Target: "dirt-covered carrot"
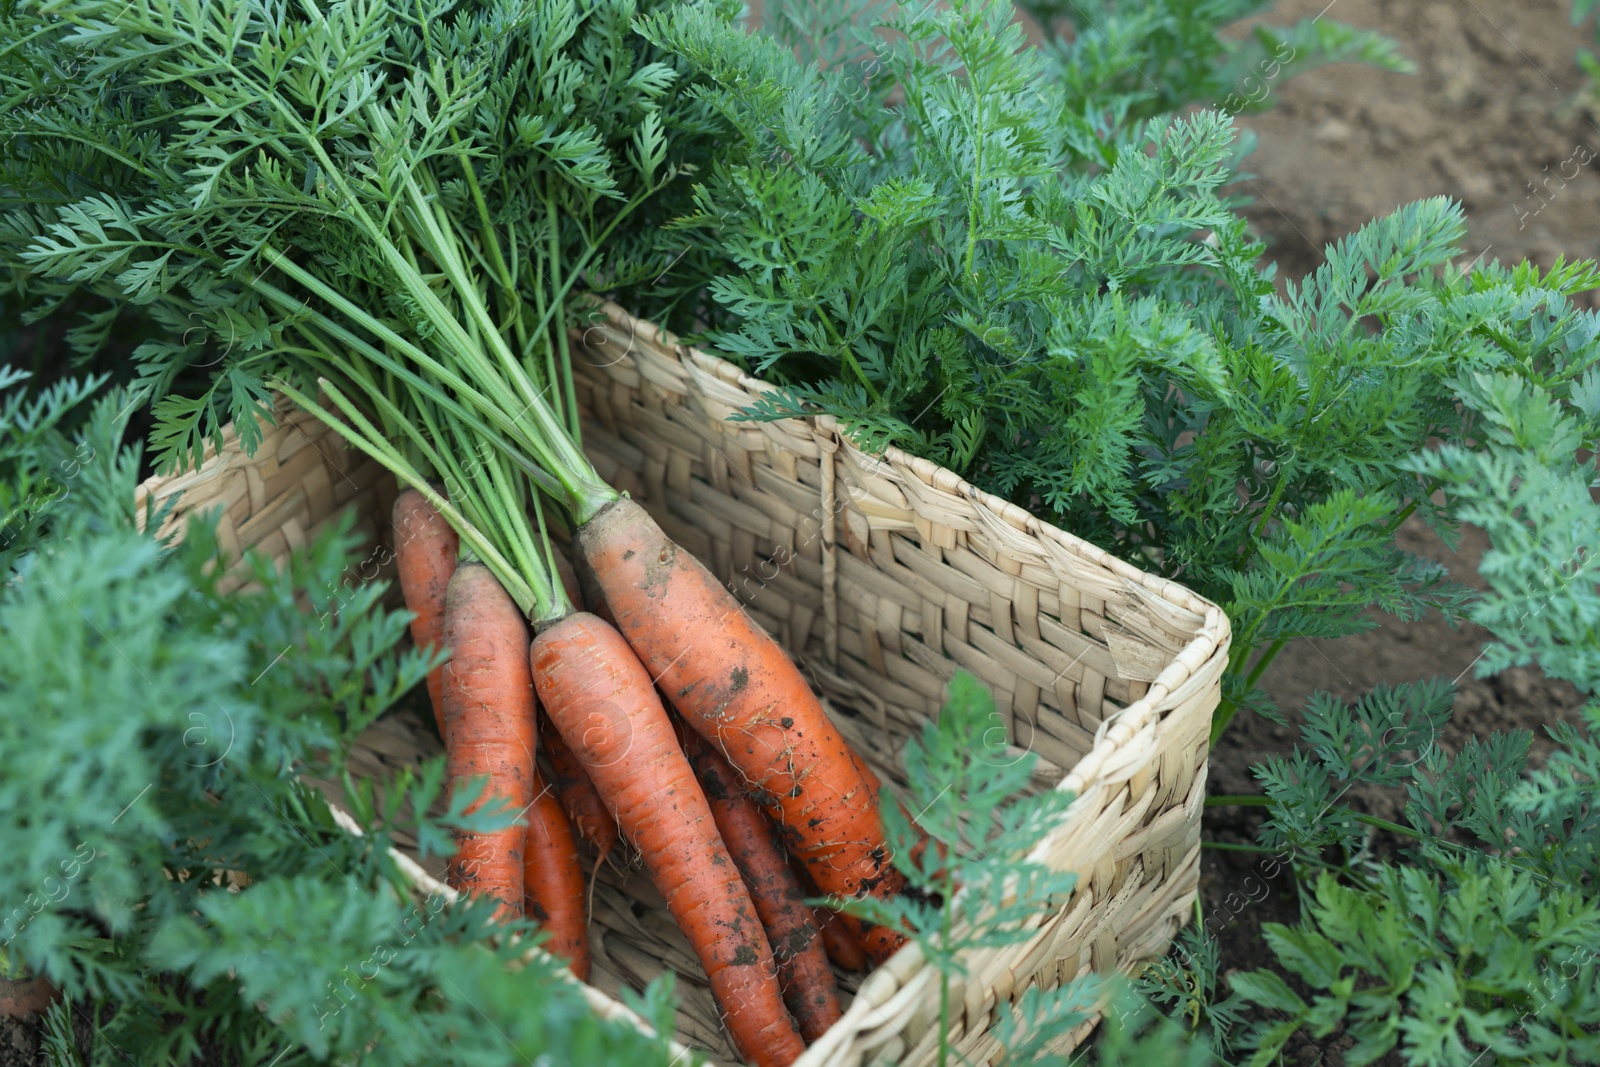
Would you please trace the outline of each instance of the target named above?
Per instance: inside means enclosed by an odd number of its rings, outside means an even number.
[[[775,955],[785,1000],[807,1042],[817,1041],[841,1016],[837,989],[803,885],[775,841],[772,827],[758,805],[744,794],[731,766],[705,740],[678,719],[674,724],[685,753],[703,789],[722,837],[749,890]]]
[[[583,982],[588,980],[590,965],[584,878],[571,826],[554,793],[535,769],[533,781],[535,795],[528,817],[527,841],[524,859],[525,891],[525,913],[541,925],[550,937],[545,948],[567,960],[574,975]]]
[[[824,949],[829,960],[836,966],[847,971],[858,972],[867,970],[868,962],[864,952],[838,914],[826,907],[816,907],[814,911]]]
[[[624,834],[637,847],[648,873],[700,959],[740,1054],[761,1067],[782,1067],[798,1057],[804,1048],[782,1000],[772,952],[750,896],[717,831],[714,819],[647,673],[628,644],[616,630],[591,613],[574,613],[543,629],[532,643],[531,659],[536,687],[549,719],[579,759]]]
[[[910,863],[919,868],[926,849],[932,840],[929,836],[917,823],[911,812],[901,802],[900,811],[916,836],[916,842],[910,850]],[[857,768],[867,783],[874,805],[882,805],[882,782],[868,763],[857,754],[852,752]],[[947,856],[947,848],[940,842],[938,846],[940,858]]]
[[[836,966],[843,970],[857,972],[869,970],[869,962],[854,934],[839,914],[830,908],[818,905],[813,909],[815,918],[827,957]],[[791,856],[791,868],[799,879],[807,897],[812,898],[819,896],[809,875],[802,864]],[[863,770],[869,775],[873,774],[863,763]]]
[[[552,767],[552,786],[572,828],[595,848],[602,859],[610,855],[619,842],[616,823],[580,762],[557,731],[550,727],[541,708],[540,741]]]
[[[756,625],[702,564],[676,546],[637,504],[623,497],[605,506],[578,528],[576,542],[622,633],[687,722],[725,754],[779,826],[788,850],[800,858],[822,892],[848,899],[867,893],[888,898],[904,889],[904,877],[892,867],[873,793],[841,736],[800,673],[776,642]],[[851,920],[869,956],[881,963],[905,941],[898,931]]]
[[[397,497],[392,510],[392,535],[399,582],[407,609],[414,614],[409,628],[415,645],[423,649],[440,646],[443,636],[446,588],[458,564],[459,536],[426,498],[415,489],[406,489]],[[428,673],[426,683],[437,726],[443,736],[442,681],[443,665]]]
[[[550,760],[555,790],[573,828],[596,849],[602,861],[609,856],[619,841],[616,825],[583,767],[556,731],[550,728],[541,709],[541,737],[544,749]],[[553,545],[550,560],[553,572],[574,608],[581,611],[586,607],[585,597],[575,570],[568,556]],[[595,612],[610,622],[605,612]]]
[[[451,577],[446,598],[444,640],[453,652],[445,667],[442,686],[447,770],[453,788],[467,780],[487,776],[490,788],[478,807],[508,805],[521,816],[534,801],[534,753],[536,745],[536,709],[528,658],[528,629],[515,603],[485,566],[466,562]],[[456,832],[457,852],[449,864],[447,879],[452,886],[468,893],[488,895],[501,902],[501,916],[522,915],[525,887],[524,859],[529,826],[523,816],[510,826],[490,833]]]

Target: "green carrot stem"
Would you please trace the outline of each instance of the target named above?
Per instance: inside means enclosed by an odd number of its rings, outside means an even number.
[[[1215,746],[1227,728],[1238,709],[1232,701],[1223,701],[1214,714],[1210,734],[1210,745]]]
[[[492,381],[509,380],[520,406],[511,417],[526,416],[532,424],[529,440],[541,465],[562,484],[568,506],[579,525],[618,495],[598,477],[577,445],[567,436],[563,424],[508,347],[488,316],[471,281],[423,202],[407,215],[423,230],[471,320],[487,330],[483,340],[493,354],[493,360],[470,341],[460,323],[448,313],[430,287],[405,280],[409,290],[429,310],[437,308],[439,325],[445,334],[462,342],[459,351],[470,359],[473,370]],[[421,195],[414,182],[408,184],[408,194],[414,201]]]
[[[494,573],[507,592],[524,612],[532,611],[535,600],[534,591],[481,532],[474,526],[391,447],[387,445],[383,437],[347,398],[327,379],[319,379],[319,386],[355,426],[346,425],[287,381],[278,378],[270,384],[328,426],[350,444],[387,468],[400,480],[423,495],[457,532],[460,537]]]
[[[559,298],[546,310],[555,316],[554,329],[555,347],[558,351],[560,359],[558,377],[552,377],[552,385],[560,384],[563,413],[565,417],[567,431],[574,443],[581,445],[581,430],[568,342],[565,332],[565,323],[563,310],[564,298]],[[552,266],[560,262],[560,221],[547,190],[545,196],[546,214],[550,221],[549,236],[549,255]]]
[[[557,483],[496,429],[483,422],[474,408],[464,406],[443,393],[404,364],[345,330],[340,324],[312,312],[296,320],[295,327],[314,348],[310,351],[297,348],[284,348],[279,351],[310,356],[338,370],[347,380],[354,381],[362,377],[355,364],[320,336],[319,329],[326,330],[386,373],[388,391],[367,389],[375,405],[383,405],[380,415],[384,416],[390,437],[405,434],[421,447],[426,443],[399,409],[391,388],[396,384],[406,384],[412,396],[427,399],[466,424],[513,462],[537,485],[549,493],[559,491]],[[291,303],[294,299],[267,285],[267,289]]]
[[[1271,644],[1258,660],[1245,680],[1245,685],[1247,690],[1255,685],[1265,671],[1288,643],[1286,638],[1278,638]]]
[[[1204,802],[1204,807],[1257,806],[1270,806],[1274,804],[1273,799],[1264,795],[1216,795],[1207,797]]]
[[[1202,840],[1201,848],[1223,851],[1236,851],[1256,853],[1276,853],[1282,850],[1261,846],[1238,843],[1223,842],[1207,840]]]
[[[278,305],[301,314],[328,335],[404,381],[414,391],[451,410],[453,415],[475,426],[509,455],[546,491],[558,495],[567,490],[545,467],[550,458],[515,415],[517,403],[491,375],[488,392],[482,392],[443,362],[438,361],[270,246],[265,252],[286,274],[341,311],[438,381],[432,382],[405,366],[339,322],[310,309],[305,302],[264,281],[257,280],[252,287]],[[441,384],[449,387],[462,402],[454,401],[439,388]],[[499,431],[490,430],[483,417],[493,420]],[[601,505],[609,499],[601,495]]]

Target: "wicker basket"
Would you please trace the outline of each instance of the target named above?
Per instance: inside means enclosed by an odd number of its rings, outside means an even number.
[[[1081,876],[1065,908],[1044,918],[1028,942],[974,955],[954,1000],[952,1042],[972,1062],[986,1062],[999,1048],[987,1034],[999,1011],[1030,985],[1053,987],[1085,972],[1127,968],[1162,953],[1191,905],[1197,885],[1208,732],[1229,644],[1229,624],[1218,608],[1175,583],[1149,575],[967,484],[952,472],[899,452],[870,456],[843,440],[828,417],[760,424],[726,421],[769,388],[726,362],[677,344],[673,337],[608,305],[602,320],[574,334],[586,449],[601,475],[645,505],[670,536],[705,562],[802,664],[846,736],[887,781],[904,781],[898,752],[922,720],[938,712],[947,679],[964,666],[990,686],[1013,743],[1040,756],[1038,784],[1073,790],[1079,797],[1038,855]],[[146,483],[140,499],[183,492],[180,511],[220,507],[221,542],[230,553],[253,547],[278,558],[309,539],[343,507],[355,507],[375,546],[394,490],[391,479],[302,412],[288,411],[251,458],[231,440],[192,474]],[[737,1062],[695,958],[641,871],[602,872],[594,908],[592,1000],[611,1014],[622,1009],[605,998],[672,969],[680,976],[679,1036],[725,1063]],[[863,980],[841,975],[846,1017],[801,1060],[801,1066],[931,1063],[938,1039],[935,975],[911,946]],[[431,721],[402,712],[384,718],[362,738],[352,770],[370,776],[439,750]],[[366,579],[385,572],[381,547],[360,570]],[[442,863],[416,873],[433,890]]]

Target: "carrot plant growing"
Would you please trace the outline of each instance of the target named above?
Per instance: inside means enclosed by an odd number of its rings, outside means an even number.
[[[1216,31],[1269,7],[1261,0],[1208,0],[1202,3],[1172,3],[1167,0],[1142,0],[1132,4],[1101,0],[1022,0],[1016,5],[1029,14],[1040,31],[1055,76],[1069,80],[1075,95],[1085,100],[1114,103],[1118,112],[1134,119],[1173,114],[1196,102],[1233,114],[1270,107],[1273,92],[1290,79],[1332,62],[1357,61],[1390,71],[1411,72],[1415,67],[1400,54],[1395,41],[1373,31],[1357,29],[1332,18],[1305,18],[1288,27],[1260,23],[1240,40],[1226,39]]]
[[[1600,937],[1600,708],[1590,701],[1582,721],[1547,727],[1558,747],[1541,769],[1530,768],[1528,730],[1469,738],[1453,753],[1437,742],[1450,722],[1453,686],[1444,678],[1374,690],[1350,705],[1318,693],[1303,711],[1299,746],[1256,767],[1268,816],[1257,837],[1263,849],[1293,856],[1300,874],[1301,919],[1263,928],[1273,965],[1231,975],[1227,997],[1217,996],[1216,961],[1190,943],[1163,971],[1203,986],[1192,1021],[1230,1060],[1261,1067],[1278,1059],[1297,1032],[1319,1041],[1338,1033],[1354,1039],[1343,1060],[1359,1066],[1396,1053],[1409,1062],[1439,1065],[1600,1063],[1600,963],[1593,948]],[[1448,485],[1463,518],[1485,529],[1492,543],[1479,568],[1490,589],[1467,612],[1493,636],[1476,668],[1482,674],[1532,664],[1592,695],[1600,681],[1600,598],[1596,595],[1594,446],[1600,418],[1599,316],[1573,312],[1566,347],[1525,352],[1498,371],[1464,371],[1453,384],[1480,430],[1474,446],[1451,444],[1419,456],[1408,465]],[[1348,795],[1356,786],[1393,790],[1400,801],[1396,820],[1376,818]]]

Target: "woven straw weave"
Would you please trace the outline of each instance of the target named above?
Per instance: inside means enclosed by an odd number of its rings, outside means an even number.
[[[243,451],[231,424],[224,429],[221,451],[208,442],[203,462],[195,469],[175,476],[152,478],[139,487],[135,497],[140,517],[148,504],[159,510],[175,502],[159,533],[178,535],[188,514],[214,513],[219,547],[231,565],[218,586],[225,592],[238,588],[248,577],[241,555],[250,549],[282,562],[293,550],[306,546],[347,507],[358,516],[354,532],[370,545],[385,537],[384,525],[397,492],[393,478],[376,462],[346,448],[342,440],[314,416],[283,401],[252,457]],[[387,552],[372,558],[385,560],[383,576],[390,576],[394,568]],[[371,567],[359,576],[370,580],[380,575]]]
[[[950,675],[966,667],[991,688],[1015,753],[1038,753],[1037,785],[1072,790],[1079,798],[1034,857],[1080,874],[1076,890],[1024,943],[973,954],[952,998],[951,1043],[972,1062],[986,1062],[1000,1049],[988,1033],[1003,1008],[1030,985],[1056,986],[1091,970],[1126,969],[1162,953],[1190,907],[1197,887],[1208,730],[1229,645],[1229,624],[1218,608],[1177,584],[1144,573],[923,461],[896,451],[870,456],[841,438],[829,417],[761,423],[727,421],[769,388],[726,362],[677,344],[674,338],[608,304],[598,321],[574,333],[579,402],[586,417],[584,447],[601,475],[644,505],[674,539],[706,563],[800,662],[845,734],[887,782],[904,783],[899,751],[924,719],[937,713]],[[224,546],[283,556],[347,504],[360,509],[368,531],[386,515],[393,483],[372,464],[351,460],[334,435],[300,413],[288,413],[250,459],[233,442],[193,474],[144,487],[157,500],[183,488],[182,511],[223,505]],[[679,1037],[726,1063],[737,1062],[693,954],[637,865],[602,871],[594,894],[592,1002],[609,1015],[628,1014],[608,996],[673,969],[680,977]],[[930,1064],[938,1051],[937,981],[913,945],[864,978],[840,976],[847,1014],[798,1065]],[[351,770],[374,777],[440,748],[431,724],[421,714],[394,714],[363,736]],[[416,868],[420,887],[436,892],[443,865],[435,858]]]

